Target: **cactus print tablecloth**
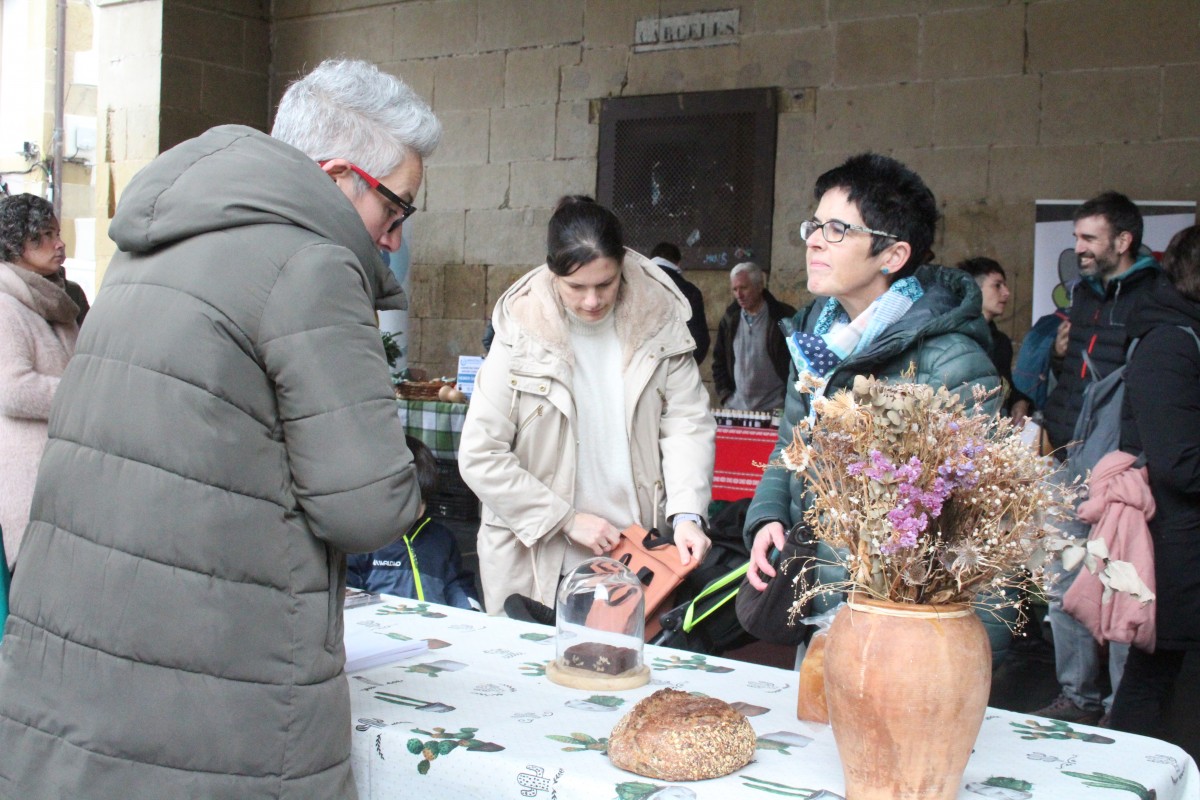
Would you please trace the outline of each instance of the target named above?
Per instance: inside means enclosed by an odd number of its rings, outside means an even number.
[[[838,800],[845,789],[831,729],[796,719],[796,672],[650,646],[644,655],[653,672],[650,684],[634,690],[607,693],[568,689],[548,681],[543,672],[556,653],[554,629],[416,601],[388,599],[384,603],[346,611],[346,625],[396,639],[426,639],[430,650],[407,660],[350,675],[354,772],[361,800],[470,800],[715,800],[792,798]],[[1200,800],[1200,779],[1195,762],[1178,747],[1156,740],[989,708],[958,799],[998,798],[1050,800]],[[746,713],[759,738],[753,762],[722,779],[671,784],[615,769],[605,756],[608,736],[615,724],[637,701],[664,686],[720,698]]]

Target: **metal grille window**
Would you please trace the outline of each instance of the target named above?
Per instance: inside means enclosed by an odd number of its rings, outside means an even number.
[[[776,132],[775,96],[770,88],[602,100],[601,108],[598,200],[612,209],[622,221],[627,245],[646,254],[658,241],[671,241],[683,250],[685,269],[728,269],[740,261],[753,260],[769,270]]]

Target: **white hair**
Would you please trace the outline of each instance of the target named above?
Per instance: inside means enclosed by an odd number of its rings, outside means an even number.
[[[381,71],[375,65],[359,60],[326,60],[306,75],[292,83],[281,99],[270,135],[295,147],[317,161],[343,157],[377,178],[389,175],[412,153],[424,160],[434,152],[441,138],[441,125],[427,103],[399,78]],[[365,183],[358,180],[359,190],[365,189]]]
[[[744,273],[760,288],[765,287],[766,279],[766,274],[760,266],[753,262],[748,261],[737,264],[730,272],[730,280],[734,279],[739,274]]]

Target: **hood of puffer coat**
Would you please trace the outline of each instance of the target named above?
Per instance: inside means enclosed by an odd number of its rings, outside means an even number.
[[[304,153],[257,130],[243,126],[218,126],[161,154],[135,176],[124,191],[108,232],[119,248],[126,253],[144,253],[198,235],[247,225],[286,224],[301,227],[351,250],[360,261],[377,309],[406,309],[403,291],[386,265],[357,211],[336,184]]]

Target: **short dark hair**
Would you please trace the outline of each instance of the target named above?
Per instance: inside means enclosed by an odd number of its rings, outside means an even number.
[[[664,241],[656,244],[649,254],[649,258],[653,259],[661,257],[676,265],[680,264],[682,258],[682,254],[679,248],[675,245],[669,242]]]
[[[547,264],[555,275],[568,275],[580,266],[602,257],[611,257],[622,263],[625,252],[621,225],[615,214],[588,196],[574,195],[562,197],[559,202],[549,222],[547,240]]]
[[[907,242],[911,249],[910,256],[901,269],[892,273],[892,280],[910,275],[930,257],[939,214],[933,193],[918,175],[899,161],[883,155],[868,152],[853,156],[840,165],[822,174],[816,181],[814,195],[818,202],[830,189],[841,188],[847,192],[848,200],[856,205],[866,227],[896,235],[896,239],[872,235],[871,255],[877,255],[897,240]]]
[[[1144,227],[1142,215],[1136,204],[1125,195],[1114,191],[1107,191],[1083,203],[1073,214],[1073,221],[1094,216],[1100,216],[1106,219],[1115,236],[1128,231],[1132,236],[1130,254],[1136,258],[1142,243]]]
[[[1006,272],[999,262],[992,258],[980,256],[966,259],[959,262],[956,266],[973,277],[977,278],[998,272],[1006,281],[1007,279]]]
[[[413,461],[422,501],[428,505],[438,490],[439,477],[437,460],[428,446],[419,439],[411,435],[406,435],[406,444],[413,457]]]
[[[1200,302],[1200,225],[1193,225],[1176,233],[1171,240],[1163,256],[1162,262],[1165,273],[1179,292],[1193,302]]]
[[[36,241],[59,226],[50,202],[35,195],[24,193],[0,199],[0,258],[8,262],[14,262],[21,257],[27,244]]]

